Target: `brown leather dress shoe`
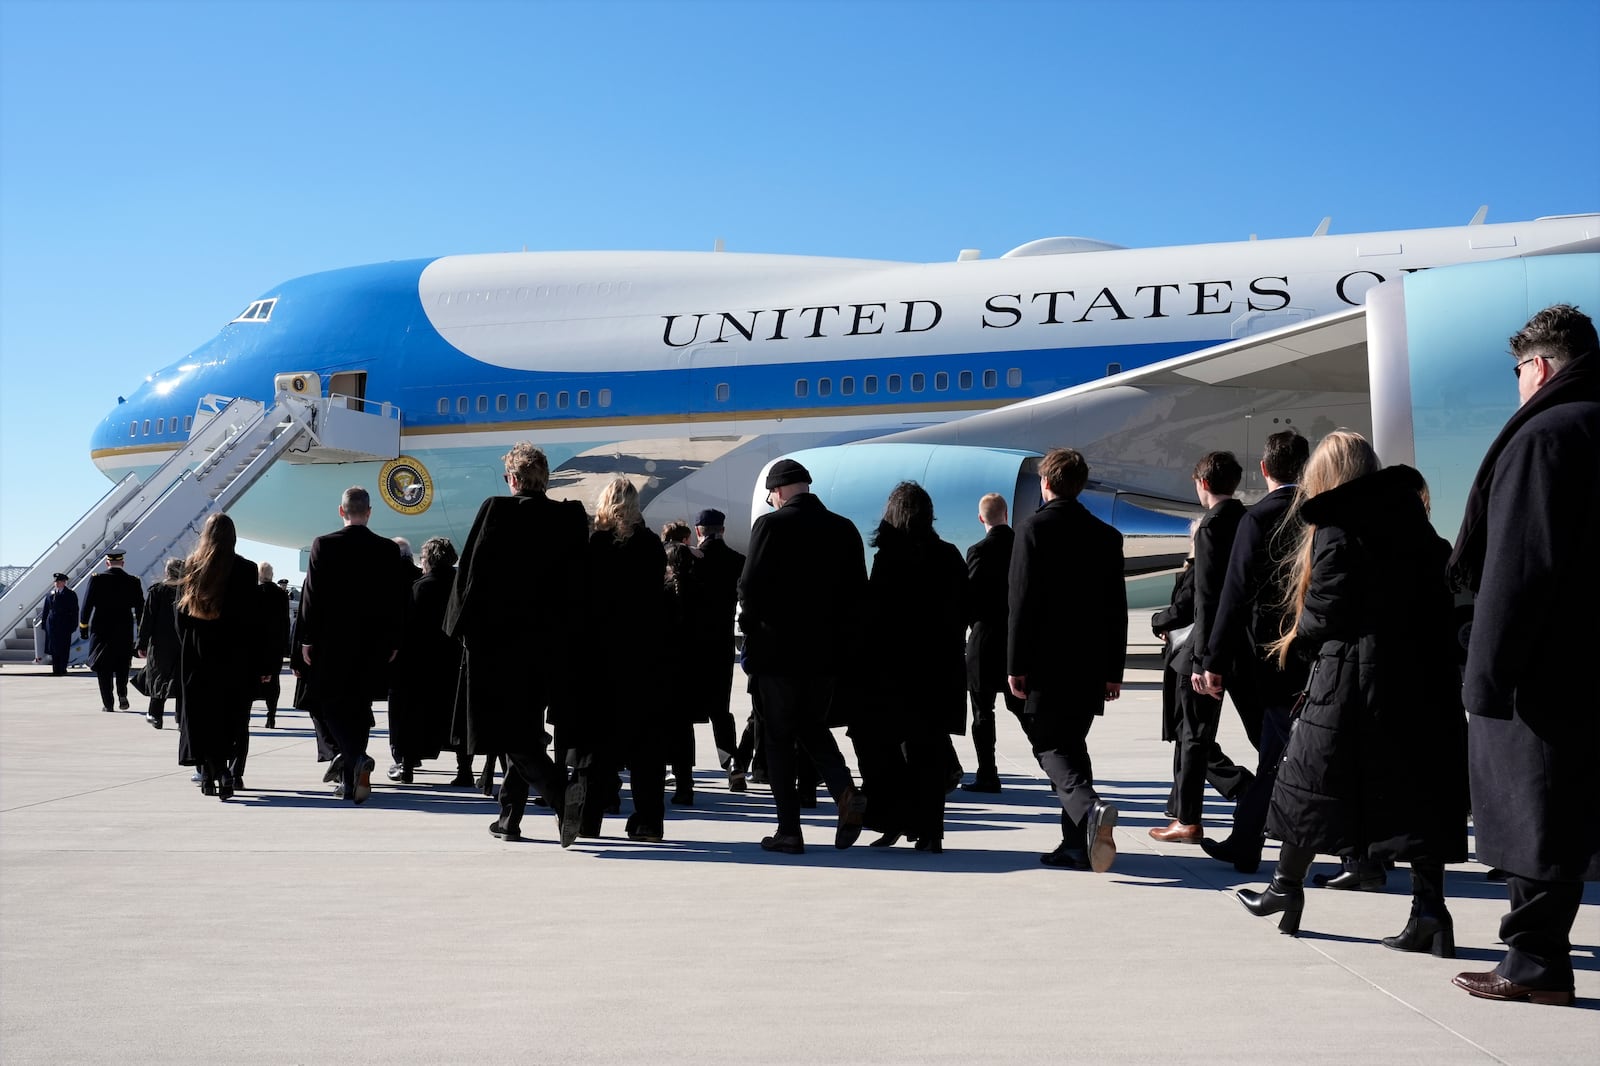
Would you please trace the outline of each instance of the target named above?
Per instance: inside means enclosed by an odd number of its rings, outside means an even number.
[[[1508,980],[1493,971],[1485,972],[1466,972],[1457,974],[1451,982],[1476,997],[1505,1001],[1524,1001],[1536,1004],[1571,1006],[1574,1001],[1574,990],[1554,990],[1529,988]]]
[[[1174,820],[1166,827],[1149,829],[1149,836],[1156,840],[1171,843],[1200,844],[1204,836],[1204,828],[1202,824],[1187,824]]]

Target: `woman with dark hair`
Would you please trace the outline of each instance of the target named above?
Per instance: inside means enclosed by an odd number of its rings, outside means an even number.
[[[461,661],[461,642],[443,631],[443,623],[456,575],[457,552],[448,538],[434,536],[421,546],[422,574],[409,589],[411,608],[407,613],[401,648],[392,672],[389,705],[391,739],[400,769],[391,777],[407,784],[413,783],[414,771],[425,760],[438,758],[441,752],[454,746],[459,749],[456,754],[457,774],[451,785],[472,786],[471,754],[464,745],[453,745],[451,738],[456,691]]]
[[[966,713],[965,651],[967,568],[959,550],[935,534],[933,504],[927,492],[915,482],[902,482],[891,492],[881,521],[869,544],[876,548],[869,581],[868,602],[869,643],[875,648],[868,665],[871,694],[852,725],[870,818],[884,834],[873,846],[891,846],[902,835],[915,839],[918,851],[942,852],[944,800],[949,786],[951,735],[964,733]]]
[[[256,564],[234,553],[238,537],[231,517],[217,512],[206,520],[197,546],[188,558],[176,606],[176,627],[181,647],[180,674],[183,742],[179,762],[201,768],[203,793],[225,800],[232,797],[236,783],[230,765],[237,751],[239,735],[247,731],[250,709],[257,686],[264,680],[259,665],[262,626]]]
[[[657,638],[664,614],[666,557],[661,543],[642,521],[637,490],[627,478],[618,477],[606,485],[599,496],[588,551],[589,590],[585,652],[589,675],[599,682],[571,732],[577,749],[571,759],[575,773],[566,798],[568,816],[576,813],[580,835],[598,835],[606,808],[613,802],[618,768],[628,766],[634,811],[627,820],[626,833],[631,840],[658,842],[664,837],[664,787],[667,731],[666,718],[651,688],[659,675]]]
[[[150,584],[141,618],[136,647],[137,654],[145,659],[143,670],[144,686],[150,700],[145,720],[154,728],[163,729],[165,701],[178,695],[178,684],[180,647],[176,626],[176,601],[183,573],[184,560],[170,557],[165,563],[164,580]],[[180,702],[175,705],[175,715],[181,724],[182,711]]]
[[[1445,564],[1450,549],[1429,524],[1413,471],[1400,467],[1383,470],[1365,438],[1343,429],[1330,434],[1311,455],[1298,486],[1296,505],[1305,524],[1290,581],[1292,628],[1273,647],[1282,662],[1295,653],[1314,660],[1302,711],[1294,723],[1271,795],[1267,832],[1282,843],[1275,875],[1266,890],[1237,892],[1244,906],[1257,915],[1283,914],[1279,931],[1296,936],[1304,903],[1303,878],[1317,852],[1410,862],[1412,877],[1412,914],[1403,932],[1382,942],[1391,949],[1454,957],[1453,925],[1444,900],[1444,864],[1466,859],[1466,740]]]

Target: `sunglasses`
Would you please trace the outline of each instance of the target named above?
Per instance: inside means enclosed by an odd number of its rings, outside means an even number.
[[[1513,368],[1514,377],[1520,379],[1521,369],[1527,363],[1536,360],[1544,359],[1545,357],[1536,355],[1524,359],[1517,362]]]

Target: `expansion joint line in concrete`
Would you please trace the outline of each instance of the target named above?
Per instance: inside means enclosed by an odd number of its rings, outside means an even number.
[[[189,768],[181,768],[176,770],[141,778],[119,782],[101,787],[36,801],[11,807],[0,808],[0,814],[6,814],[63,801],[78,798],[178,776]],[[271,749],[254,749],[251,753],[252,757],[276,753],[307,742],[303,739],[292,741]]]
[[[1351,977],[1392,1000],[1396,1003],[1466,1044],[1490,1060],[1503,1066],[1511,1066],[1507,1061],[1453,1028],[1382,986],[1352,969],[1332,956],[1305,937],[1296,937],[1299,945],[1316,953]],[[1220,883],[1209,875],[1213,862],[1199,867],[1194,878],[1221,892],[1232,892],[1232,886]],[[1186,856],[1159,851],[1145,843],[1145,851],[1163,858],[1188,864],[1192,861]]]

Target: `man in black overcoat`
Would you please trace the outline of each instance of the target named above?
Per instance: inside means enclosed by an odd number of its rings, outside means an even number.
[[[145,596],[141,581],[124,570],[125,552],[113,548],[105,555],[107,570],[91,577],[82,603],[80,630],[87,633],[90,643],[87,663],[96,673],[100,691],[102,712],[112,712],[112,683],[115,678],[118,705],[123,711],[130,707],[127,695],[128,675],[135,648],[136,629],[142,615]]]
[[[980,499],[978,516],[986,531],[984,538],[970,546],[965,555],[968,572],[969,629],[966,650],[967,687],[972,710],[972,737],[978,765],[973,781],[961,785],[966,792],[1001,793],[995,752],[997,733],[995,712],[996,694],[1003,695],[1007,709],[1020,716],[1025,702],[1012,694],[1007,683],[1006,660],[1006,631],[1008,611],[1008,581],[1015,533],[1008,523],[1008,509],[1004,496],[991,492]]]
[[[738,602],[738,582],[746,560],[744,555],[729,547],[724,539],[726,515],[717,509],[703,509],[694,520],[701,556],[695,568],[697,594],[692,605],[691,619],[695,683],[693,691],[694,710],[709,717],[720,766],[727,772],[731,791],[744,791],[745,773],[736,763],[738,739],[730,704],[735,655],[734,623]]]
[[[796,761],[798,748],[806,751],[839,808],[835,846],[847,849],[859,836],[865,807],[826,721],[840,676],[853,668],[858,651],[859,623],[867,593],[865,550],[859,531],[848,518],[831,513],[810,490],[811,476],[800,463],[785,458],[772,465],[766,479],[767,501],[775,510],[758,518],[752,529],[749,554],[739,583],[740,625],[746,637],[746,664],[759,689],[763,743],[778,820],[777,832],[761,841],[764,850],[803,854]]]
[[[136,653],[145,659],[143,674],[145,692],[151,697],[145,719],[155,729],[163,729],[167,699],[173,699],[180,730],[183,717],[181,698],[181,640],[177,628],[176,605],[184,572],[185,560],[174,557],[167,560],[164,567],[164,580],[154,582],[148,587],[137,639]],[[182,739],[180,735],[180,763],[186,753],[181,750]]]
[[[340,756],[344,797],[360,805],[371,795],[371,763],[366,752],[373,722],[373,696],[384,691],[387,665],[397,652],[404,609],[399,582],[394,578],[401,564],[397,546],[367,528],[371,513],[370,493],[361,486],[345,490],[338,510],[344,526],[312,541],[301,598],[296,637],[315,695],[315,707]]]
[[[546,714],[560,733],[557,717],[582,696],[574,670],[580,651],[573,637],[586,613],[588,516],[578,501],[554,501],[546,495],[550,469],[543,451],[519,441],[502,459],[510,495],[485,499],[462,549],[443,624],[445,633],[463,642],[464,654],[455,721],[456,738],[472,755],[504,756],[508,764],[499,794],[500,816],[488,827],[495,836],[512,841],[521,839],[520,827],[533,786],[558,816],[561,845],[568,848],[578,838],[580,805],[565,803],[566,771],[547,752]]]
[[[1173,669],[1177,672],[1176,699],[1176,771],[1173,792],[1173,820],[1168,826],[1149,829],[1150,837],[1165,842],[1199,844],[1203,838],[1202,813],[1204,789],[1208,779],[1227,800],[1239,797],[1253,778],[1250,772],[1227,757],[1216,741],[1222,710],[1222,689],[1209,687],[1205,676],[1210,664],[1217,612],[1236,530],[1247,509],[1233,497],[1243,470],[1231,452],[1208,452],[1194,467],[1193,480],[1198,501],[1207,508],[1194,531],[1192,568],[1194,620],[1187,638],[1173,654]],[[1260,728],[1253,732],[1246,703],[1235,700],[1254,744]]]
[[[1478,861],[1506,871],[1510,908],[1499,929],[1508,951],[1494,971],[1457,974],[1453,982],[1477,997],[1571,1005],[1575,990],[1570,938],[1586,881],[1600,880],[1600,780],[1594,771],[1600,755],[1600,673],[1572,663],[1575,641],[1594,631],[1593,607],[1600,598],[1600,343],[1590,317],[1563,303],[1538,312],[1510,341],[1521,406],[1489,448],[1469,494],[1451,566],[1453,574],[1476,594],[1462,694],[1469,719],[1469,764]]]
[[[1238,872],[1253,873],[1259,869],[1266,814],[1276,770],[1289,736],[1290,712],[1297,693],[1306,686],[1307,664],[1295,655],[1282,667],[1266,653],[1266,646],[1280,637],[1285,625],[1287,559],[1297,542],[1298,519],[1292,519],[1291,508],[1298,479],[1309,456],[1309,442],[1292,429],[1269,435],[1259,467],[1270,491],[1245,512],[1236,532],[1211,633],[1205,679],[1209,687],[1226,690],[1237,705],[1252,701],[1261,711],[1256,775],[1238,804],[1230,836],[1220,841],[1204,839],[1201,846],[1213,858],[1234,864]]]
[[[262,600],[261,611],[263,645],[261,651],[261,675],[269,679],[262,684],[260,694],[267,707],[266,728],[275,728],[275,716],[281,696],[281,674],[284,656],[283,652],[290,639],[289,597],[286,589],[275,583],[273,566],[267,562],[261,562],[258,568],[260,583],[258,591]]]
[[[1104,703],[1120,698],[1127,641],[1127,608],[1121,533],[1091,514],[1077,499],[1089,479],[1085,457],[1073,449],[1055,448],[1039,462],[1039,482],[1043,505],[1019,525],[1010,566],[1007,665],[1010,691],[1025,702],[1021,720],[1039,764],[1050,780],[1062,806],[1062,845],[1040,859],[1047,865],[1107,872],[1116,858],[1113,831],[1119,811],[1096,794],[1086,739],[1095,717],[1104,712]]]
[[[68,575],[58,572],[53,575],[54,585],[46,596],[40,622],[45,631],[45,652],[50,657],[53,676],[65,675],[69,663],[74,635],[77,631],[80,618],[78,596],[67,584]]]

